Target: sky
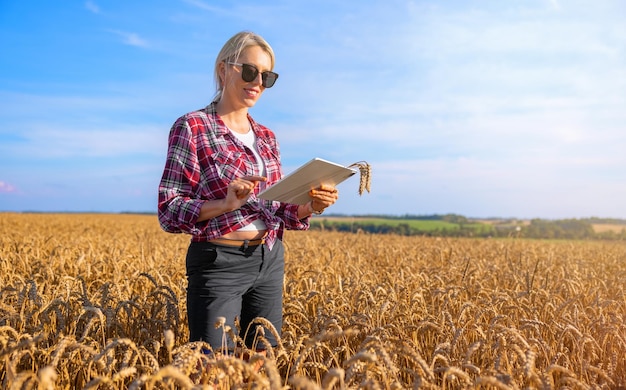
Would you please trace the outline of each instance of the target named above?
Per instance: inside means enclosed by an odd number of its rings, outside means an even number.
[[[213,72],[215,57],[226,40],[242,29],[262,34],[275,50],[278,80],[249,112],[256,120],[273,130],[278,138],[285,174],[316,156],[344,165],[366,160],[372,167],[371,193],[358,194],[358,175],[339,185],[340,200],[326,212],[350,215],[380,214],[395,215],[458,214],[474,218],[626,218],[626,22],[625,0],[424,0],[212,1],[208,0],[66,1],[61,2],[0,0],[0,211],[156,212],[157,188],[163,169],[170,127],[179,116],[210,104],[215,92]]]

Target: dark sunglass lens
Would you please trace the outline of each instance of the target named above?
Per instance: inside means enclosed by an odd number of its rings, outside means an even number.
[[[243,64],[242,67],[242,79],[247,82],[251,82],[257,78],[258,74],[258,68],[257,70],[254,66],[247,64]]]
[[[273,72],[264,72],[262,75],[262,82],[263,86],[267,88],[271,88],[274,84],[278,77],[278,74],[277,74]]]

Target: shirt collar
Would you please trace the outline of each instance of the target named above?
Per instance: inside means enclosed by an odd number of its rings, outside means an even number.
[[[258,139],[263,138],[263,139],[267,138],[264,130],[257,124],[248,112],[247,117],[253,131]],[[221,119],[219,119],[219,124],[216,120],[214,127],[215,132],[222,135],[230,132]],[[220,118],[216,111],[217,102],[213,102],[205,107],[206,114],[215,118]]]

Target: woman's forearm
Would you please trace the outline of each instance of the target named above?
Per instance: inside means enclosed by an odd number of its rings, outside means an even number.
[[[224,199],[212,200],[205,201],[202,205],[200,211],[197,221],[198,222],[204,221],[218,216],[225,213],[234,210],[228,206],[227,202],[225,197]]]

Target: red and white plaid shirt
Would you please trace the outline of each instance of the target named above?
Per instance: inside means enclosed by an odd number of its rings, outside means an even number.
[[[226,198],[228,182],[245,175],[261,175],[253,153],[239,140],[233,136],[216,112],[215,102],[205,108],[183,115],[173,125],[169,134],[167,158],[159,187],[158,200],[158,219],[163,230],[172,233],[187,233],[192,235],[192,241],[207,241],[239,229],[257,219],[261,219],[268,228],[267,242],[271,249],[277,239],[282,239],[284,229],[305,230],[310,226],[308,218],[299,221],[297,214],[298,205],[258,199],[256,195],[267,186],[271,185],[282,178],[282,170],[280,160],[279,146],[273,132],[267,128],[257,123],[248,114],[248,119],[256,136],[258,151],[265,164],[267,181],[259,182],[246,204],[237,210],[231,211],[205,221],[197,222],[201,207],[205,201]]]

